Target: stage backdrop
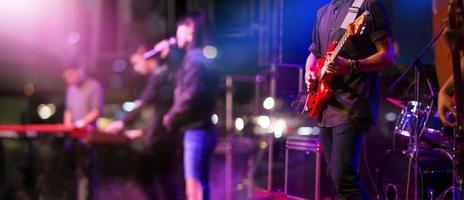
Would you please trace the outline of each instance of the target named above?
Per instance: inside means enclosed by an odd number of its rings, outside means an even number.
[[[325,0],[308,0],[304,1],[298,0],[283,0],[283,28],[282,32],[283,46],[283,63],[295,63],[304,64],[309,53],[308,48],[312,41],[312,31],[316,18],[317,10],[323,5],[329,1]]]

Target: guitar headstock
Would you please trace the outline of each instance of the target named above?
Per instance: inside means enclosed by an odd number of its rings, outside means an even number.
[[[364,31],[366,26],[367,20],[368,15],[369,17],[369,11],[365,11],[352,23],[347,27],[347,32],[349,36],[357,35],[361,35]]]

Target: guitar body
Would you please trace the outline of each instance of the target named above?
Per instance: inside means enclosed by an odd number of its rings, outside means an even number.
[[[314,91],[309,91],[306,104],[307,114],[308,118],[317,118],[320,114],[326,102],[332,95],[332,91],[330,87],[330,83],[334,75],[333,73],[329,73],[324,75],[315,88]],[[317,75],[321,71],[328,56],[324,56],[324,58],[317,59],[316,69],[314,69]],[[336,46],[335,41],[328,47],[328,53],[334,50]]]
[[[308,95],[306,101],[304,110],[307,114],[308,118],[318,118],[327,101],[332,97],[332,91],[330,87],[330,83],[334,76],[334,73],[329,73],[327,70],[327,64],[333,62],[336,58],[340,52],[347,40],[352,36],[362,34],[365,28],[367,17],[370,12],[366,11],[360,16],[352,23],[347,27],[347,30],[342,38],[338,41],[330,44],[326,53],[324,57],[317,60],[316,62],[316,66],[311,69],[317,76],[317,83],[315,87],[308,91]]]

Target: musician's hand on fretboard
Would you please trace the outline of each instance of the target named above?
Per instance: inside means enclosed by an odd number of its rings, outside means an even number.
[[[330,73],[334,73],[337,75],[346,75],[351,74],[351,62],[347,59],[337,56],[333,62],[328,63],[327,68],[328,66],[327,71]]]

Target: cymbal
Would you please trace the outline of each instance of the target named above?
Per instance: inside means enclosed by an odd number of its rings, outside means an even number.
[[[403,101],[396,99],[388,97],[387,96],[387,101],[391,103],[396,106],[400,107],[401,108],[405,108],[404,101]]]

